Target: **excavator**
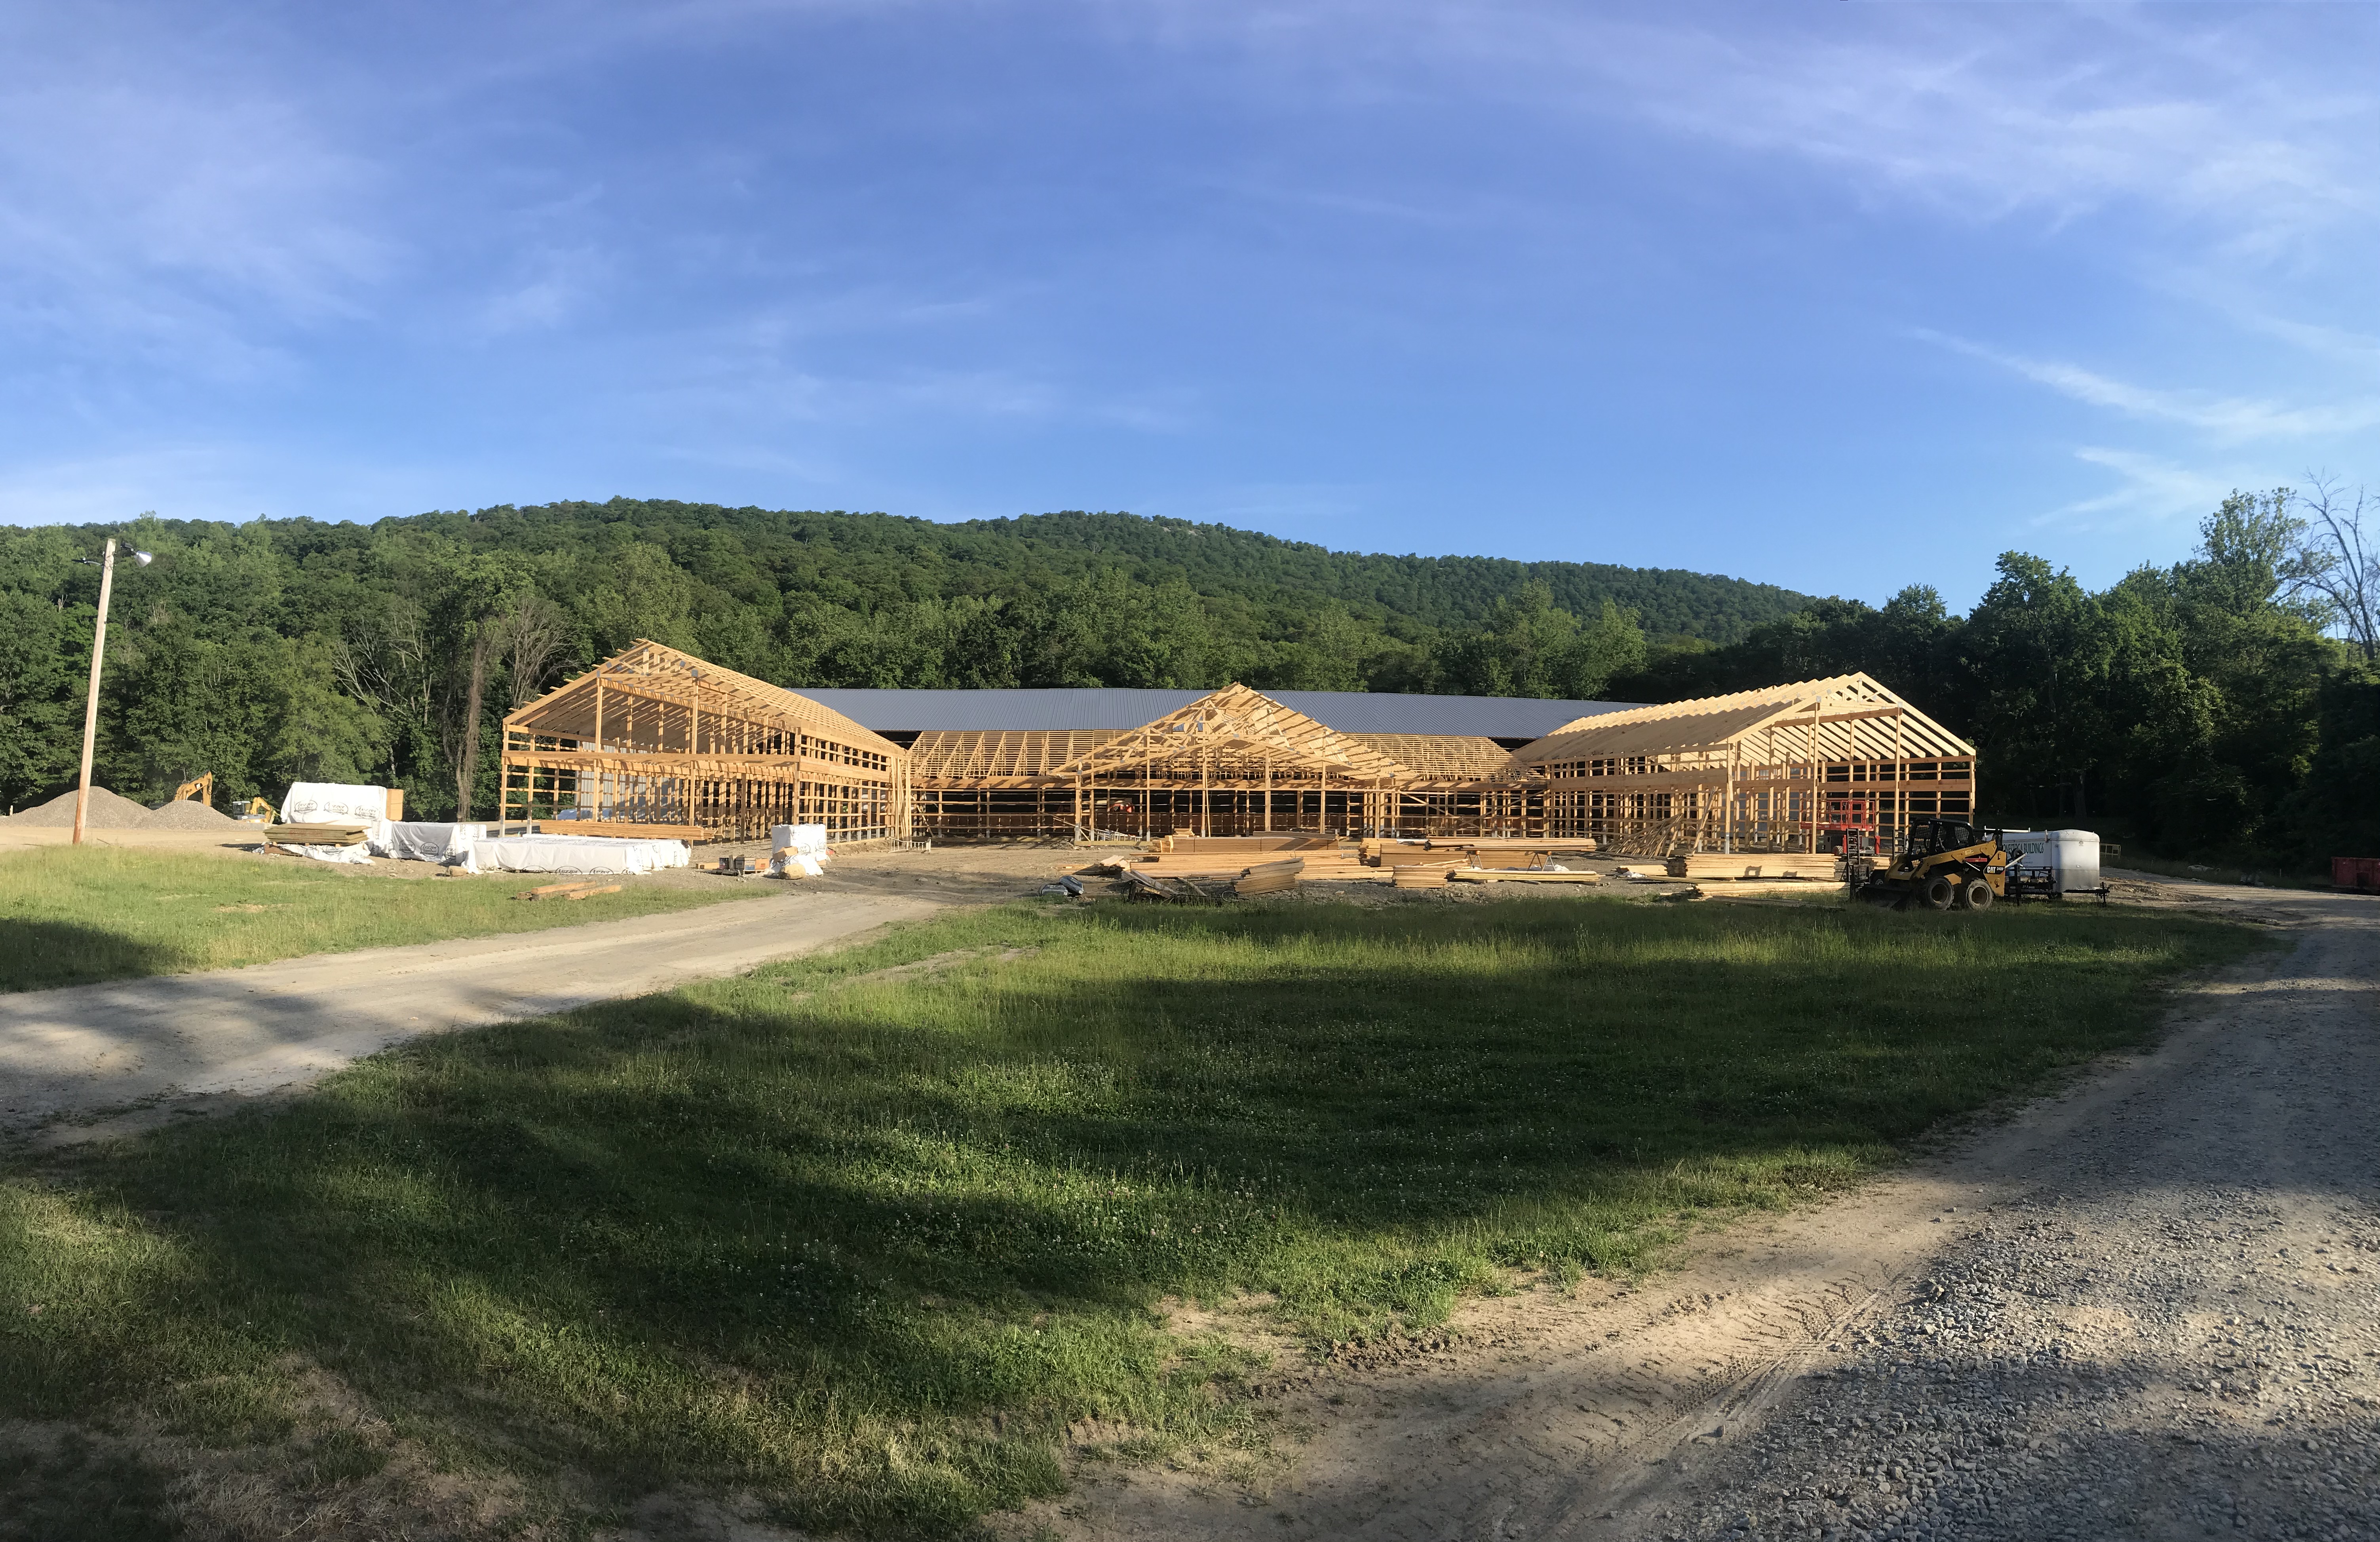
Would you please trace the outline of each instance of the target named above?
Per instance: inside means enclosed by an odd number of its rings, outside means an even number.
[[[1863,855],[1846,858],[1847,880],[1851,897],[1898,911],[1919,905],[1938,911],[1956,909],[1985,911],[1997,901],[2053,898],[2052,875],[2047,869],[2027,869],[2022,853],[2012,853],[2002,844],[2002,831],[1956,818],[1937,817],[1911,826],[1901,851],[1884,864]]]
[[[213,774],[210,772],[201,775],[199,778],[180,784],[172,797],[175,802],[195,799],[204,805],[211,806],[214,781]]]

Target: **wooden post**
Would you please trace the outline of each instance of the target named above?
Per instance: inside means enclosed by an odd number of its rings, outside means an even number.
[[[1319,789],[1318,797],[1318,828],[1324,834],[1330,833],[1327,810],[1328,780],[1328,767],[1326,763],[1321,765],[1319,772]]]
[[[1735,793],[1735,779],[1740,753],[1740,743],[1730,739],[1725,776],[1725,802],[1722,813],[1723,827],[1722,851],[1733,853],[1733,814]]]
[[[1906,826],[1906,779],[1903,738],[1905,713],[1897,712],[1894,716],[1894,787],[1893,797],[1895,835],[1891,853],[1897,858]],[[1878,853],[1880,859],[1888,854],[1880,850]],[[1881,848],[1882,838],[1879,832],[1879,844]]]
[[[71,843],[78,845],[83,843],[95,739],[96,716],[102,674],[104,643],[116,541],[109,537],[103,547],[103,569],[87,695],[86,716],[81,747],[79,774]]]
[[[1273,793],[1272,763],[1271,757],[1268,755],[1265,760],[1264,807],[1262,829],[1269,834],[1271,829],[1272,800]]]
[[[1820,806],[1824,793],[1823,769],[1820,761],[1821,719],[1825,703],[1822,696],[1814,703],[1810,739],[1810,767],[1811,790],[1807,822],[1806,852],[1815,854],[1820,819]]]
[[[595,704],[593,748],[600,753],[603,748],[604,687],[602,678],[599,672],[594,690]],[[594,816],[601,817],[602,799],[603,774],[600,766],[594,771],[595,784]],[[583,785],[585,777],[582,772],[579,805],[584,810],[588,805]],[[581,818],[589,816],[582,813]]]

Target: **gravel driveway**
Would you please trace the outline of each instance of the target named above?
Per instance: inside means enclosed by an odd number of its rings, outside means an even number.
[[[2117,1060],[2079,1087],[1863,1193],[1808,1213],[1726,1229],[1679,1270],[1635,1288],[1540,1289],[1467,1308],[1446,1339],[1287,1371],[1261,1392],[1306,1438],[1286,1474],[1257,1485],[1202,1471],[1124,1473],[1077,1463],[1074,1494],[1014,1520],[1070,1537],[1508,1539],[1991,1538],[2380,1537],[2380,900],[2135,883],[2133,898],[2246,913],[2291,930],[2295,943],[2183,992],[2170,1030],[2151,1052]]]
[[[207,1105],[304,1085],[369,1055],[422,1034],[543,1015],[601,1000],[661,992],[693,980],[728,975],[845,940],[877,926],[934,913],[939,900],[773,886],[768,896],[686,911],[532,932],[309,956],[232,969],[0,996],[0,1137],[46,1125],[45,1140],[126,1132]],[[93,1124],[55,1123],[137,1104],[135,1111]]]
[[[1670,1537],[2017,1538],[2380,1537],[2380,1035],[2374,992],[2380,904],[2348,898],[2306,903],[2293,896],[2289,908],[2313,911],[2298,948],[2221,1010],[2203,1012],[2071,1134],[2043,1153],[1912,1281],[1846,1329],[1747,1444],[1634,1510],[1627,1535]]]

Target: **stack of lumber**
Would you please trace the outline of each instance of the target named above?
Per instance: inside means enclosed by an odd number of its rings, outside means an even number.
[[[1431,865],[1415,863],[1397,864],[1391,871],[1393,887],[1400,889],[1417,888],[1442,888],[1447,887],[1451,875],[1456,870],[1450,864]]]
[[[606,882],[599,877],[553,883],[516,893],[512,897],[517,900],[582,900],[597,895],[621,891],[623,886],[617,882]]]
[[[1167,836],[1148,842],[1151,853],[1237,851],[1250,853],[1299,851],[1334,849],[1339,843],[1335,838],[1309,833],[1277,833],[1224,837]]]
[[[1453,880],[1470,882],[1504,882],[1539,884],[1597,884],[1601,882],[1600,875],[1593,872],[1572,872],[1524,869],[1458,869],[1451,870],[1450,875]]]
[[[1137,867],[1129,867],[1123,870],[1123,876],[1134,898],[1176,900],[1213,900],[1219,897],[1194,878],[1184,875],[1167,876],[1152,874]]]
[[[1304,860],[1293,857],[1288,860],[1252,865],[1240,875],[1233,885],[1235,893],[1243,897],[1286,891],[1294,889],[1305,866]]]
[[[1698,881],[1760,880],[1794,879],[1836,882],[1842,878],[1840,858],[1825,853],[1752,852],[1748,853],[1700,853],[1670,858],[1666,867],[1670,876]]]
[[[1134,858],[1127,864],[1128,870],[1153,876],[1183,876],[1235,880],[1252,867],[1294,858],[1303,863],[1302,879],[1308,882],[1378,878],[1384,875],[1363,866],[1353,851],[1341,849],[1336,841],[1307,837],[1296,847],[1276,844],[1291,837],[1204,838],[1174,838],[1170,849]]]
[[[1482,858],[1511,852],[1551,852],[1557,854],[1593,854],[1597,849],[1597,844],[1592,838],[1439,838],[1423,842],[1427,848],[1434,850],[1460,850],[1472,852]]]
[[[367,838],[366,826],[345,824],[276,824],[266,826],[264,833],[267,839],[276,844],[345,846],[360,845]]]

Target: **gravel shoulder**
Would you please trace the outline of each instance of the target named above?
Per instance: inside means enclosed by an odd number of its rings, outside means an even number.
[[[126,1132],[170,1115],[301,1086],[364,1057],[419,1035],[548,1014],[601,1000],[663,991],[692,980],[726,975],[827,946],[891,923],[932,914],[941,900],[768,886],[774,893],[689,911],[528,933],[304,957],[227,970],[0,996],[0,1135],[41,1128],[49,1142]]]
[[[2123,875],[2117,887],[2130,901],[2181,905],[2289,929],[2292,945],[2183,990],[2162,1041],[1855,1195],[1805,1213],[1712,1233],[1680,1269],[1640,1286],[1529,1290],[1469,1309],[1442,1340],[1351,1352],[1320,1367],[1291,1362],[1258,1395],[1301,1441],[1286,1472],[1108,1469],[1078,1462],[1075,1493],[1018,1523],[1076,1537],[1745,1538],[2380,1537],[2380,900],[2163,881]]]

